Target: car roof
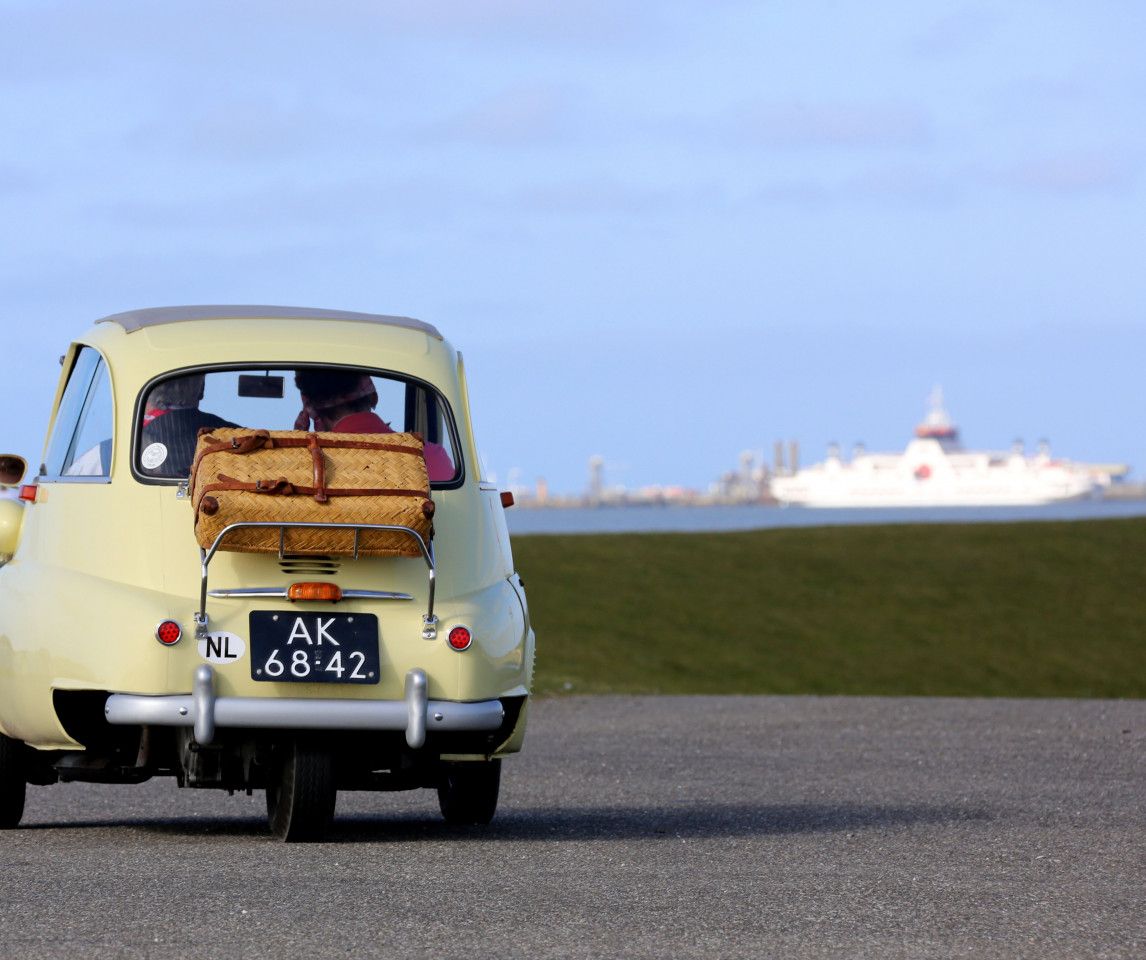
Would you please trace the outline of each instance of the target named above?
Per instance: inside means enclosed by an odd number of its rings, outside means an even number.
[[[439,340],[444,340],[443,336],[433,325],[413,318],[325,309],[260,305],[191,305],[142,309],[106,316],[95,322],[116,324],[129,334],[147,328],[160,325],[201,320],[252,319],[280,320],[284,319],[349,321],[387,325],[420,331]]]

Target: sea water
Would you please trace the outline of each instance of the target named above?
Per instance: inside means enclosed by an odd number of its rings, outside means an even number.
[[[1095,500],[1072,501],[1038,506],[917,508],[842,508],[836,509],[755,505],[729,506],[643,506],[563,508],[512,508],[507,511],[508,528],[513,535],[553,533],[708,532],[794,527],[919,523],[966,523],[1068,521],[1146,516],[1146,499],[1126,500]]]

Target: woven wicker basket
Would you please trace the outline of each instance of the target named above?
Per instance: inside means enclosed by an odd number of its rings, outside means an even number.
[[[373,434],[311,433],[299,431],[257,431],[239,428],[221,428],[203,432],[199,438],[191,474],[190,497],[194,508],[196,540],[206,550],[227,526],[238,522],[380,524],[408,527],[430,543],[433,511],[421,436],[407,433]],[[302,555],[350,556],[356,552],[355,531],[338,529],[292,528],[276,528],[241,528],[228,534],[218,548],[229,551]],[[417,541],[402,532],[360,531],[356,548],[359,556],[422,556]]]

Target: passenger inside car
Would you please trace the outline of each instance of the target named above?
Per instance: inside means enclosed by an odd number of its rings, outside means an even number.
[[[378,405],[378,393],[370,376],[339,369],[307,368],[296,371],[295,382],[300,392],[302,408],[294,425],[295,429],[352,433],[394,433],[394,429],[373,410]],[[448,481],[454,477],[455,467],[445,448],[438,443],[428,442],[424,444],[424,456],[430,481]]]

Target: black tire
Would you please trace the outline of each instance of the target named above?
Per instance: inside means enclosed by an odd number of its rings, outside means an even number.
[[[501,760],[493,760],[481,762],[443,762],[438,787],[439,806],[444,819],[451,824],[489,824],[494,817],[499,797]]]
[[[323,840],[331,828],[337,798],[332,757],[330,753],[301,741],[290,741],[278,752],[268,783],[266,794],[269,828],[274,835],[285,842],[311,842]]]
[[[26,791],[26,746],[21,742],[0,734],[0,829],[10,829],[18,826],[24,811]]]

